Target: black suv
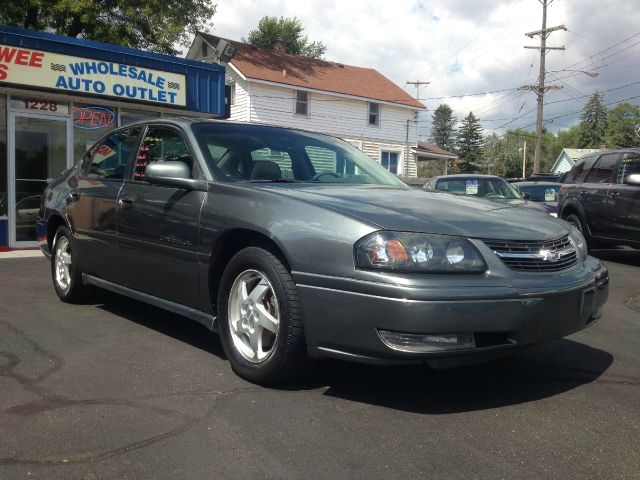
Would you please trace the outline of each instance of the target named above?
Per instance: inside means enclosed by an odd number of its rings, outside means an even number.
[[[559,207],[560,217],[573,224],[581,231],[591,246],[602,245],[626,245],[640,249],[640,149],[625,149],[604,151],[584,157],[578,161],[568,173],[559,193]]]

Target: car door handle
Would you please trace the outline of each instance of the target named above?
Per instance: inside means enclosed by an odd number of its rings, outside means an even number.
[[[118,202],[121,207],[128,207],[132,205],[135,199],[132,197],[122,197],[118,199]]]
[[[615,196],[619,196],[620,194],[620,192],[618,191],[617,191],[610,192],[610,195]]]

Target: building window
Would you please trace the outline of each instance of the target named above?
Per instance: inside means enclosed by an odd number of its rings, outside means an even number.
[[[295,114],[298,115],[308,116],[308,92],[302,91],[296,91]]]
[[[368,120],[368,125],[373,126],[379,126],[380,114],[380,105],[377,103],[369,102],[368,107],[369,107]]]
[[[381,165],[391,173],[395,174],[399,174],[399,153],[392,151],[381,151],[381,160],[380,158]]]
[[[236,100],[236,86],[235,82],[233,82],[229,84],[230,88],[230,105],[234,105]]]

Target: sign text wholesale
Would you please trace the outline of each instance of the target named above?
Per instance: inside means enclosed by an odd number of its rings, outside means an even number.
[[[131,100],[138,100],[176,106],[186,106],[186,81],[184,75],[110,62],[106,62],[71,56],[2,45],[0,43],[0,83],[4,82],[21,85],[120,98]]]

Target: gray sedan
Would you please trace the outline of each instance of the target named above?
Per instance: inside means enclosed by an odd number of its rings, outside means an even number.
[[[413,190],[350,144],[338,139],[313,133],[261,125],[182,119],[160,119],[115,130],[95,144],[77,164],[50,184],[44,195],[37,225],[41,249],[50,256],[54,289],[62,301],[75,302],[90,294],[89,286],[104,288],[184,315],[218,332],[234,372],[261,385],[286,382],[306,371],[313,359],[328,357],[381,364],[425,362],[436,367],[484,361],[525,346],[569,335],[598,320],[608,293],[608,270],[596,259],[588,256],[583,236],[569,224],[515,205]]]

